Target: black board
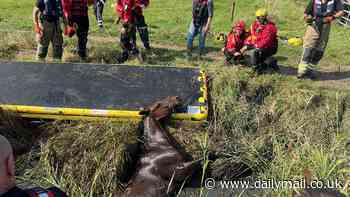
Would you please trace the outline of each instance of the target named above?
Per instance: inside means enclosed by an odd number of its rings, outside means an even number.
[[[51,64],[28,62],[0,62],[0,103],[6,105],[20,105],[33,106],[56,107],[97,109],[138,110],[143,107],[148,105],[159,99],[169,96],[179,96],[184,102],[184,111],[188,105],[194,104],[200,95],[200,83],[197,79],[199,75],[199,69],[193,68],[184,68],[149,66],[107,65],[81,64],[63,64],[55,63]]]

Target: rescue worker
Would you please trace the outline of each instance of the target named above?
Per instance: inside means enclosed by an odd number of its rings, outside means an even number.
[[[245,41],[245,45],[240,52],[245,55],[247,64],[253,67],[257,72],[261,72],[269,66],[265,61],[270,57],[277,53],[278,47],[277,32],[277,28],[274,23],[269,20],[267,11],[264,9],[258,9],[256,12],[256,19],[252,25],[250,29],[249,36]],[[277,64],[273,66],[277,66]]]
[[[104,30],[104,25],[103,14],[104,6],[106,2],[106,0],[95,0],[94,3],[94,12],[100,32],[103,32]]]
[[[53,57],[54,61],[61,61],[63,52],[63,40],[62,31],[60,25],[60,17],[62,17],[62,8],[60,0],[36,0],[36,4],[33,10],[33,14],[34,30],[35,30],[38,44],[37,47],[37,52],[36,56],[38,60],[44,61],[47,56],[50,42],[51,42],[53,51]]]
[[[122,24],[120,40],[120,44],[122,49],[122,53],[120,55],[117,59],[117,62],[120,63],[127,61],[130,56],[131,55],[136,56],[139,60],[141,62],[143,61],[140,53],[137,47],[136,42],[136,30],[135,21],[136,19],[134,10],[136,6],[136,4],[135,0],[117,0],[116,6],[115,8],[120,20]]]
[[[135,13],[135,22],[136,28],[139,34],[144,47],[146,50],[146,51],[150,52],[151,50],[149,38],[148,26],[147,26],[144,15],[143,14],[143,9],[147,8],[149,4],[149,0],[136,0]]]
[[[244,45],[244,41],[246,37],[245,22],[243,21],[239,21],[233,25],[232,28],[231,32],[228,34],[226,39],[225,46],[222,50],[224,54],[225,58],[225,65],[235,64],[239,64],[239,61],[243,58],[241,53],[240,51]]]
[[[214,7],[213,6],[213,0],[192,0],[192,20],[188,31],[187,40],[187,54],[188,58],[192,58],[193,42],[194,38],[199,34],[199,55],[201,58],[204,53],[205,47],[205,42],[206,36],[210,29],[211,23],[212,20]]]
[[[336,19],[340,17],[344,14],[343,10],[344,6],[342,0],[310,0],[308,5],[305,10],[304,15],[304,19],[307,24],[306,32],[305,32],[303,40],[303,52],[300,63],[298,67],[298,78],[307,78],[314,79],[315,77],[314,71],[315,67],[319,62],[322,58],[327,45],[331,26],[331,23]]]
[[[87,60],[87,47],[89,28],[88,5],[92,5],[93,4],[93,0],[62,0],[63,8],[63,10],[67,25],[66,30],[67,28],[66,33],[68,33],[71,38],[76,32],[76,34],[78,38],[78,42],[76,50],[82,62]]]
[[[15,162],[12,148],[8,140],[0,134],[0,197],[36,197],[40,196],[59,197],[67,197],[67,195],[59,189],[55,187],[50,188],[46,189],[40,188],[34,188],[26,190],[21,189],[15,185]]]

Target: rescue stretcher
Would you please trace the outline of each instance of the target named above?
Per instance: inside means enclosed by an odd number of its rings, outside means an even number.
[[[0,106],[3,110],[13,112],[21,117],[44,120],[48,119],[67,120],[89,120],[112,119],[121,120],[140,119],[139,111],[144,107],[167,96],[179,96],[185,104],[178,108],[172,118],[178,120],[205,121],[208,116],[208,86],[206,73],[197,68],[185,68],[154,66],[105,65],[85,64],[62,64],[54,63],[50,64],[29,62],[0,62]]]

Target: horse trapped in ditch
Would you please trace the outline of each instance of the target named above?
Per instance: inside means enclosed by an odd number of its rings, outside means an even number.
[[[165,123],[167,122],[177,106],[180,105],[180,100],[177,96],[172,96],[156,102],[139,113],[145,116],[143,120],[143,127],[144,146],[134,174],[131,178],[124,194],[127,197],[164,197],[174,193],[179,186],[198,169],[201,168],[201,161],[188,161],[185,156],[176,146],[176,142],[164,127]]]

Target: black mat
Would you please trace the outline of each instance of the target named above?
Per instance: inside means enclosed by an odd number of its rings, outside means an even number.
[[[119,65],[68,64],[49,64],[35,63],[13,62],[0,62],[0,104],[41,106],[50,107],[66,107],[79,108],[102,109],[136,110],[164,97],[176,95],[183,99],[185,106],[195,102],[200,95],[199,90],[200,85],[197,79],[200,70],[189,68],[159,67],[150,67]]]

